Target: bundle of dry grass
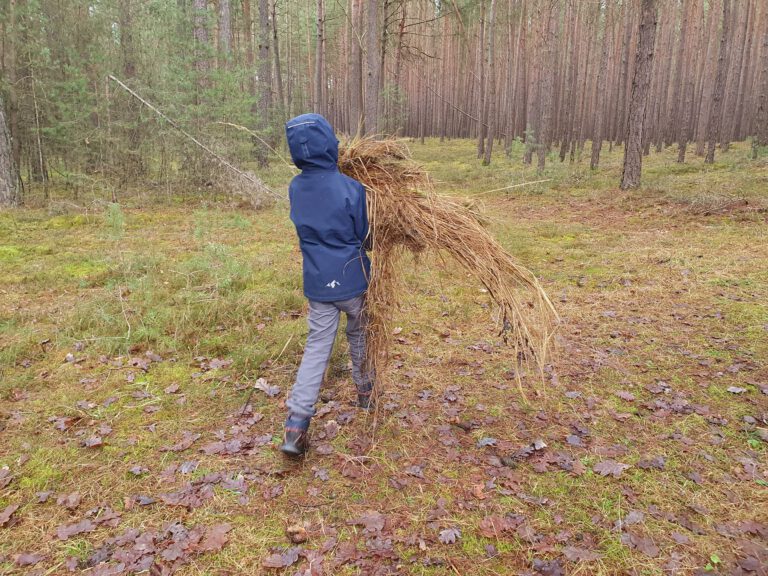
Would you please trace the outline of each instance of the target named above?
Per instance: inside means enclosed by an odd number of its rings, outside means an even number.
[[[342,172],[367,186],[372,254],[372,269],[367,299],[370,321],[368,331],[368,357],[380,388],[385,380],[391,334],[390,316],[397,305],[398,286],[397,259],[404,252],[445,251],[454,258],[485,287],[499,308],[501,332],[514,349],[517,359],[542,370],[548,359],[553,332],[558,320],[557,313],[534,275],[515,261],[480,224],[474,211],[452,200],[435,194],[427,173],[411,161],[407,147],[399,141],[358,138],[345,143],[340,150],[339,167]]]

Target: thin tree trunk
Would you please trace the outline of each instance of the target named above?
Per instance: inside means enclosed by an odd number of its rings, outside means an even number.
[[[540,68],[541,89],[539,94],[540,104],[540,136],[538,140],[537,153],[538,160],[537,169],[540,171],[544,169],[546,159],[551,143],[551,131],[553,100],[554,68],[555,64],[553,56],[555,48],[557,19],[553,15],[554,3],[549,3],[546,8],[545,16],[542,29],[545,44],[541,55]]]
[[[16,169],[16,165],[13,156],[11,137],[6,120],[5,109],[2,99],[2,95],[0,95],[0,207],[4,207],[17,206],[20,202],[20,197],[18,185],[18,175]]]
[[[316,39],[314,82],[314,98],[313,107],[316,113],[323,114],[326,112],[326,106],[324,100],[323,79],[324,59],[324,24],[325,20],[324,5],[324,0],[317,0]]]
[[[380,93],[379,88],[381,71],[379,67],[380,63],[379,30],[379,19],[378,0],[368,0],[367,7],[367,52],[366,56],[367,66],[367,71],[365,93],[365,126],[367,134],[376,134],[379,130],[379,99]]]
[[[247,84],[250,96],[256,96],[256,91],[255,58],[253,44],[253,21],[251,11],[251,0],[243,0],[243,32],[245,39],[247,74]]]
[[[272,64],[270,54],[270,40],[271,32],[269,20],[269,0],[259,0],[259,54],[258,75],[259,99],[258,108],[260,116],[259,120],[263,129],[268,125],[270,110],[272,106]]]
[[[478,102],[479,106],[477,128],[477,157],[482,159],[484,155],[485,137],[485,122],[487,105],[486,94],[486,86],[487,82],[486,78],[485,65],[485,12],[486,0],[480,0],[480,16],[479,27],[478,50],[479,74],[479,95]]]
[[[496,92],[496,81],[495,44],[495,16],[496,0],[491,0],[488,23],[487,35],[488,39],[488,78],[487,103],[485,107],[485,120],[488,125],[487,132],[487,142],[485,146],[483,164],[486,165],[490,164],[495,135],[497,120],[496,115],[498,110],[495,106]]]
[[[759,94],[759,101],[757,110],[755,132],[753,154],[756,158],[757,150],[756,146],[768,146],[768,12],[764,16],[764,26],[761,59],[761,78]]]
[[[362,104],[362,56],[361,37],[363,18],[363,9],[362,0],[351,0],[352,9],[350,26],[351,30],[350,71],[350,121],[351,121],[350,132],[361,134],[365,131]]]
[[[610,8],[607,8],[602,44],[603,43],[600,67],[598,74],[596,105],[594,111],[594,126],[591,155],[590,168],[594,170],[599,166],[599,160],[603,136],[603,124],[605,93],[606,75],[608,63],[609,49],[609,38],[610,12]]]
[[[696,137],[697,141],[696,154],[699,156],[703,156],[705,152],[706,132],[707,124],[711,107],[713,92],[715,72],[716,68],[715,51],[717,47],[717,34],[719,19],[721,13],[720,0],[713,0],[709,10],[709,23],[707,37],[707,47],[704,64],[705,75],[701,90],[701,103],[698,116]]]
[[[695,6],[692,2],[689,10],[690,12],[686,18],[688,25],[688,38],[685,39],[686,44],[682,47],[688,54],[687,77],[684,81],[683,85],[681,117],[678,129],[678,154],[677,163],[684,163],[687,145],[692,129],[691,124],[693,113],[693,101],[695,86],[695,77],[694,73],[695,67],[691,65],[691,61],[696,57],[697,50],[692,49],[698,34],[698,20],[696,17]]]
[[[219,39],[220,67],[224,69],[228,69],[230,63],[232,46],[232,36],[231,19],[230,0],[219,0]]]
[[[274,0],[271,7],[272,19],[272,34],[274,58],[275,80],[277,89],[278,105],[284,116],[287,111],[288,105],[285,100],[282,72],[282,68],[280,58],[278,29],[276,9],[278,0]]]
[[[207,5],[207,0],[194,0],[194,25],[195,53],[195,67],[197,75],[197,84],[198,90],[197,99],[198,105],[201,101],[201,92],[209,86],[208,71],[209,73],[209,43]]]
[[[639,40],[636,54],[629,113],[622,177],[620,186],[622,190],[639,187],[640,183],[642,166],[643,131],[653,62],[657,11],[656,10],[655,0],[642,0],[642,16],[639,33]]]
[[[723,0],[723,19],[717,69],[711,111],[709,119],[707,132],[708,144],[707,154],[704,162],[710,164],[714,163],[715,147],[719,138],[722,125],[723,113],[723,103],[728,65],[728,56],[730,9],[730,0]]]

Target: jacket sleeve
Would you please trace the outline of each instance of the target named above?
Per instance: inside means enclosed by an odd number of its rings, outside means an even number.
[[[360,241],[366,251],[371,249],[371,239],[369,235],[370,228],[368,218],[366,196],[366,191],[364,186],[358,183],[359,188],[359,192],[353,214],[353,218],[356,236]]]

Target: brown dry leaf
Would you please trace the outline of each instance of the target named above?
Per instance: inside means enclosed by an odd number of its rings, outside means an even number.
[[[625,469],[626,470],[631,466],[611,459],[608,459],[597,463],[593,468],[593,471],[603,476],[611,475],[616,478],[620,477]]]
[[[384,528],[386,517],[379,512],[372,510],[365,511],[365,513],[354,519],[347,521],[347,524],[354,525],[363,525],[368,532],[379,532]]]
[[[44,557],[42,554],[34,553],[22,553],[15,556],[15,563],[21,567],[32,566],[38,563],[44,559]]]
[[[18,508],[19,508],[19,504],[11,504],[4,509],[0,514],[0,527],[5,527],[9,525],[11,518]]]
[[[601,558],[601,554],[596,551],[574,546],[567,546],[563,548],[563,555],[569,560],[573,562],[585,562],[597,560]]]
[[[272,568],[276,569],[283,568],[290,566],[298,560],[301,549],[297,547],[292,547],[282,552],[273,553],[262,562],[262,566],[266,568]]]
[[[160,450],[162,452],[170,451],[177,452],[183,451],[187,449],[197,440],[202,436],[198,433],[193,433],[188,431],[184,431],[180,440],[175,444],[171,446],[161,447]]]
[[[74,510],[80,505],[81,501],[81,496],[78,492],[74,492],[69,494],[62,494],[57,497],[57,504],[66,508],[70,510]]]
[[[197,552],[208,552],[221,550],[228,541],[228,534],[233,527],[227,523],[223,523],[206,528],[203,537],[202,542],[197,548]]]
[[[87,518],[76,523],[65,525],[60,525],[57,529],[57,535],[60,540],[64,541],[73,536],[86,532],[94,531],[97,525]]]

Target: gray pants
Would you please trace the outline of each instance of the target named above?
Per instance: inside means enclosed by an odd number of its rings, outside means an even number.
[[[352,365],[352,377],[359,393],[368,393],[372,386],[372,379],[365,366],[365,331],[367,319],[365,308],[365,294],[350,299],[336,302],[319,302],[310,300],[308,320],[309,331],[303,357],[297,375],[296,380],[286,404],[291,416],[302,418],[312,417],[315,413],[314,408],[332,351],[339,323],[340,312],[345,312],[347,316],[346,336],[348,340]]]

